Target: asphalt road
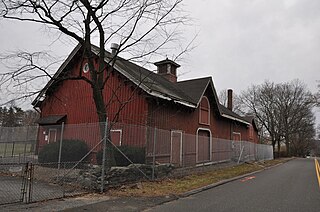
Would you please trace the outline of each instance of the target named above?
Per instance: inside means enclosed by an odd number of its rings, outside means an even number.
[[[296,211],[303,212],[311,211],[320,212],[320,190],[317,178],[314,159],[295,159],[284,164],[242,179],[225,184],[197,194],[148,209],[145,211],[160,212],[168,211],[173,212],[202,211],[219,212],[246,211],[244,212],[285,211],[292,212]]]

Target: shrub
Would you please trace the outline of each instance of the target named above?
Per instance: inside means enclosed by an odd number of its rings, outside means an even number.
[[[61,157],[61,162],[75,162],[80,160],[88,151],[88,147],[86,143],[84,141],[80,140],[74,140],[70,139],[68,140],[63,140],[62,146]],[[59,154],[59,150],[60,142],[56,142],[45,145],[40,151],[38,157],[39,162],[42,163],[53,163],[58,162]]]
[[[145,163],[145,149],[144,147],[126,146],[119,146],[118,149],[114,148],[113,149],[115,160],[117,166],[127,166],[131,163],[119,152],[119,150],[124,154],[134,163],[146,164]],[[102,163],[102,155],[103,153],[101,149],[96,155],[96,159],[98,164],[101,165]]]

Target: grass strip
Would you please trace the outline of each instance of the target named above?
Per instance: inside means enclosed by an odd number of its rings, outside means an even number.
[[[151,182],[143,182],[133,185],[123,186],[119,189],[112,189],[109,193],[116,196],[132,196],[153,197],[157,196],[178,195],[194,189],[195,189],[225,180],[263,169],[287,161],[284,159],[275,159],[277,160],[266,161],[264,162],[246,163],[239,165],[206,172],[198,174],[194,174],[179,178],[168,178]]]

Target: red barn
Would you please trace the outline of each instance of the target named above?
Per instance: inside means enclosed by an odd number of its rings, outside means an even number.
[[[151,145],[148,141],[156,135],[151,131],[155,128],[160,129],[156,136],[164,140],[170,140],[169,146],[163,142],[157,143],[158,148],[170,154],[158,154],[160,162],[173,162],[179,159],[182,153],[182,142],[191,142],[195,144],[184,148],[184,153],[191,152],[189,156],[190,164],[213,160],[212,150],[214,147],[212,138],[258,142],[258,133],[252,117],[242,117],[232,111],[232,90],[228,90],[228,109],[219,103],[215,88],[211,77],[201,78],[183,81],[177,81],[177,70],[180,66],[176,63],[168,59],[155,63],[157,73],[153,72],[117,56],[113,69],[107,69],[108,80],[104,89],[104,99],[107,109],[107,115],[110,121],[117,120],[111,131],[112,142],[118,145],[128,145],[143,146],[147,148],[147,154],[150,154]],[[65,122],[64,137],[81,139],[86,141],[92,148],[100,140],[99,131],[96,124],[98,120],[94,104],[90,85],[84,81],[74,80],[65,80],[56,84],[56,79],[66,76],[70,77],[79,75],[79,70],[85,77],[90,77],[87,68],[86,60],[82,58],[82,48],[77,46],[33,102],[33,106],[41,112],[39,138],[39,148],[47,143],[54,142],[60,139],[60,123]],[[106,52],[105,62],[108,63],[112,57],[111,53]],[[92,50],[94,54],[98,55],[99,49],[93,45]],[[185,135],[193,135],[189,140]]]

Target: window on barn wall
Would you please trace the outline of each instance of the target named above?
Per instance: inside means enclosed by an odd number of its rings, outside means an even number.
[[[57,138],[57,129],[49,129],[48,136],[48,144],[51,143],[56,142]]]
[[[112,143],[116,146],[121,146],[122,142],[122,130],[120,129],[116,130],[111,130],[111,139]]]
[[[199,122],[200,124],[204,124],[209,125],[210,123],[210,107],[209,103],[208,98],[204,96],[204,98],[203,96],[200,103],[200,107]]]
[[[233,140],[236,141],[241,141],[241,133],[239,132],[233,132]]]
[[[253,135],[254,129],[253,131],[253,126],[250,126],[249,129],[249,139],[253,139]]]

